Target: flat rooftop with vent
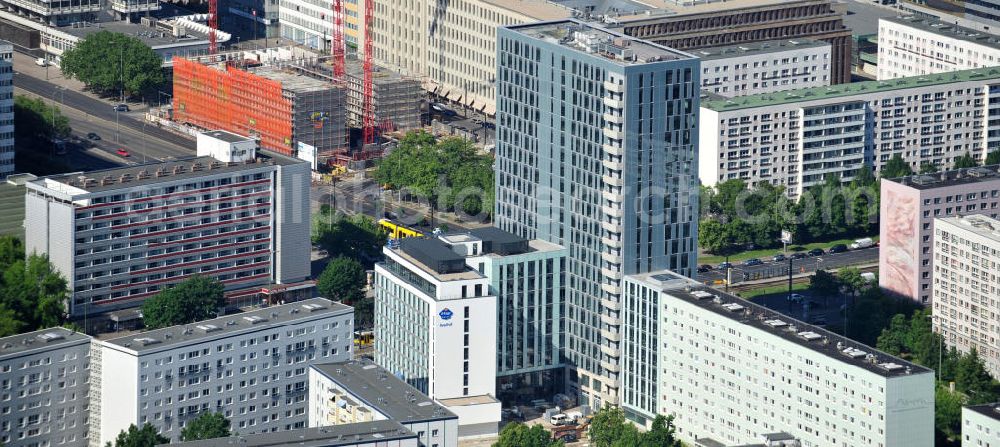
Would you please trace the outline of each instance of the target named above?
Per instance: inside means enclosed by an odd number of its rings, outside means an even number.
[[[271,433],[247,434],[230,437],[166,444],[160,446],[205,447],[418,447],[417,435],[400,424],[389,420],[312,428],[305,428]]]
[[[570,48],[577,51],[595,54],[624,65],[632,65],[666,61],[690,59],[695,58],[690,54],[646,41],[574,19],[511,26],[506,27],[512,31],[546,42]]]
[[[918,190],[925,190],[955,186],[964,185],[968,185],[985,182],[992,182],[1000,180],[1000,165],[989,165],[970,168],[965,168],[946,171],[930,174],[918,174],[890,179],[894,182],[908,186]]]
[[[0,362],[10,359],[56,349],[90,342],[91,337],[83,333],[60,327],[46,329],[0,338]]]
[[[927,17],[910,16],[906,17],[895,17],[881,18],[880,20],[896,23],[932,33],[997,49],[1000,49],[1000,36],[946,22],[933,18]]]
[[[240,313],[184,325],[173,326],[106,340],[102,343],[118,346],[137,353],[156,350],[170,349],[189,344],[198,344],[209,340],[226,338],[228,336],[272,328],[302,320],[341,315],[354,315],[352,307],[321,298],[313,298],[307,300]]]

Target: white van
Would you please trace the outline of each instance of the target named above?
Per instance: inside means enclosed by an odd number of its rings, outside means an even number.
[[[557,426],[566,425],[570,423],[569,417],[566,414],[561,413],[550,416],[550,422],[553,426]]]
[[[850,248],[853,250],[872,247],[874,244],[873,238],[861,238],[863,239],[858,239],[854,241],[854,242],[850,244]]]
[[[48,65],[48,61],[43,57],[35,59],[35,63],[36,65],[44,67]]]

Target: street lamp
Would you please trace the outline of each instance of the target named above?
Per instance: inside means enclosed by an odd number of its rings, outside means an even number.
[[[55,121],[57,109],[54,97],[57,91],[60,93],[60,105],[63,101],[64,97],[63,93],[65,88],[61,86],[56,86],[52,92],[50,97],[52,104],[52,116],[51,120],[52,140],[52,149],[55,153],[58,139],[56,137],[56,126]]]

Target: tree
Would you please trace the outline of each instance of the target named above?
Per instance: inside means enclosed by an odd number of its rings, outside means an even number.
[[[45,139],[64,138],[68,137],[72,130],[69,123],[69,119],[53,104],[47,104],[42,98],[32,98],[25,95],[16,95],[14,104],[15,128],[15,137],[19,139],[28,139],[41,138]]]
[[[935,421],[936,431],[940,432],[940,437],[947,439],[953,439],[960,436],[961,426],[961,413],[964,402],[960,394],[950,392],[945,386],[938,386],[935,392]],[[936,445],[944,445],[941,443],[936,443]]]
[[[329,215],[317,217],[314,227],[316,232],[313,238],[313,242],[324,249],[332,257],[346,256],[360,261],[365,266],[370,268],[381,255],[381,249],[387,242],[387,233],[372,218],[361,214],[357,214],[349,217],[342,215],[333,216]]]
[[[589,429],[589,435],[592,446],[599,447],[610,447],[615,446],[618,440],[628,435],[629,430],[635,430],[635,427],[626,420],[623,410],[619,407],[604,407],[593,415]]]
[[[152,447],[163,444],[169,443],[169,439],[159,435],[155,427],[148,423],[146,423],[139,429],[135,424],[131,424],[128,429],[120,432],[115,441],[114,447]]]
[[[939,170],[939,165],[932,163],[925,163],[920,164],[919,174],[928,174],[937,173]]]
[[[31,331],[61,325],[65,320],[66,312],[65,305],[68,295],[67,284],[51,264],[46,256],[33,254],[24,259],[15,261],[3,273],[3,284],[0,296],[0,306],[15,313],[20,331]]]
[[[339,256],[328,263],[324,270],[317,279],[317,289],[321,295],[331,300],[340,301],[350,305],[364,297],[363,289],[367,283],[365,270],[357,260],[343,256]]]
[[[500,432],[498,440],[491,447],[562,447],[564,442],[551,440],[549,431],[539,424],[529,427],[522,423],[516,422],[506,425]]]
[[[1000,150],[996,150],[988,153],[984,161],[984,165],[993,165],[1000,164]]]
[[[835,295],[838,293],[840,285],[836,277],[825,270],[817,270],[810,278],[809,290],[817,295],[824,296],[830,296]]]
[[[898,154],[896,154],[881,168],[881,178],[897,178],[912,175],[913,173],[912,169],[908,163]]]
[[[952,169],[958,169],[969,168],[979,166],[975,159],[970,153],[966,152],[965,154],[954,159]]]
[[[861,276],[861,272],[856,267],[847,267],[839,270],[837,274],[837,280],[852,296],[857,294],[868,286],[868,282]]]
[[[231,435],[230,430],[230,422],[221,412],[203,412],[196,418],[187,423],[181,432],[181,441],[192,441],[228,437]]]
[[[984,366],[981,359],[978,354],[977,350],[973,348],[970,352],[959,359],[956,366],[955,379],[956,389],[968,395],[968,404],[975,405],[993,402],[997,400],[997,387],[993,379]]]
[[[224,296],[224,288],[221,283],[213,279],[199,275],[195,275],[174,286],[164,290],[146,300],[142,308],[143,319],[145,326],[149,329],[154,329],[195,322],[216,316],[221,308],[225,305]]]
[[[164,84],[165,80],[162,67],[164,59],[138,39],[124,34],[105,31],[101,31],[86,36],[71,49],[64,52],[61,58],[61,68],[64,75],[80,80],[89,88],[104,94],[117,94],[122,87],[126,96],[150,91]]]
[[[675,438],[675,428],[673,424],[673,416],[657,415],[651,425],[650,430],[641,436],[641,446],[646,447],[681,447],[681,442]]]

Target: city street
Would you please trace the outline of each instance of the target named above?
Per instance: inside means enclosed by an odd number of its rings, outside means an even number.
[[[849,265],[870,264],[878,262],[878,247],[854,250],[835,254],[827,254],[817,257],[810,257],[793,260],[792,267],[794,273],[805,273],[812,272],[818,269],[833,269]],[[754,266],[745,266],[739,263],[734,263],[732,270],[732,283],[737,283],[743,281],[744,273],[752,277],[764,278],[787,275],[788,261],[774,262],[770,258],[762,259],[763,264]],[[707,283],[724,280],[727,272],[719,270],[715,264],[712,271],[697,274],[697,278],[700,282]],[[780,249],[774,253],[781,253]]]

